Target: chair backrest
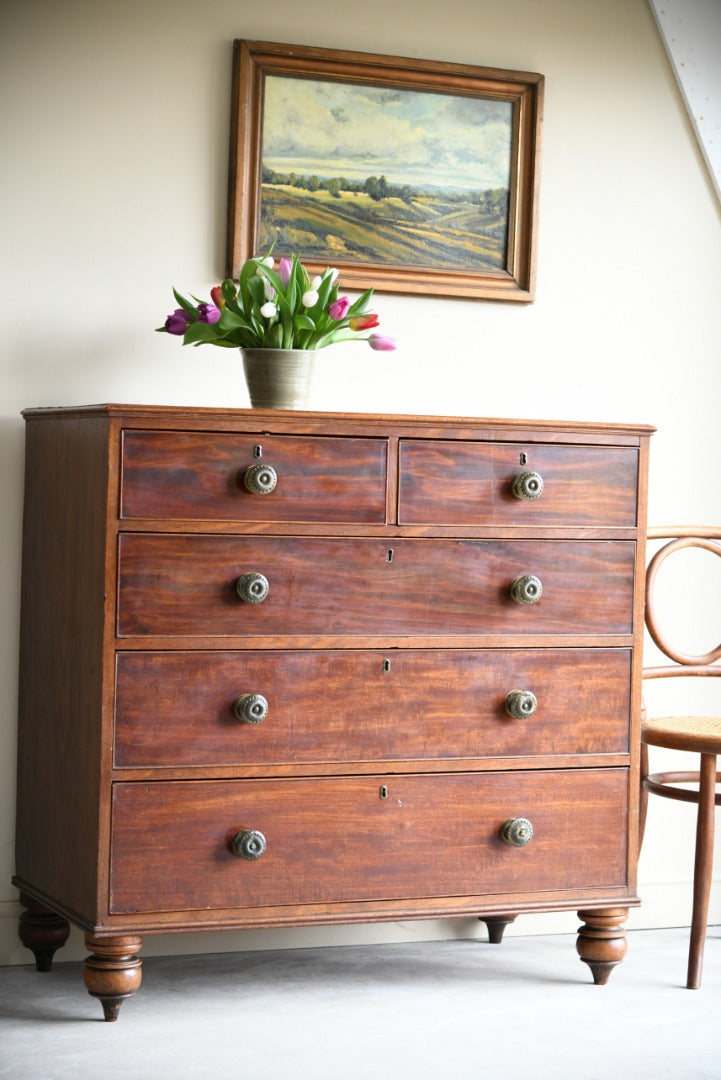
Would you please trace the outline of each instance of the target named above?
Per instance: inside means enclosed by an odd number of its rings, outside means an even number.
[[[721,527],[698,526],[694,527],[673,527],[648,528],[647,534],[648,540],[666,540],[665,544],[655,553],[648,565],[646,579],[645,615],[647,629],[658,648],[673,664],[643,668],[643,679],[653,679],[693,675],[700,676],[721,676],[721,643],[707,653],[695,654],[683,652],[676,648],[661,631],[656,611],[655,596],[656,579],[661,566],[670,555],[683,549],[699,548],[721,556]]]

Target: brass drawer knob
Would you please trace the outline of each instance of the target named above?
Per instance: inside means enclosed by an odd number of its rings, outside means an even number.
[[[537,706],[537,699],[533,692],[526,690],[515,689],[508,693],[505,700],[505,708],[507,713],[512,717],[516,719],[524,719],[531,716],[535,713]]]
[[[245,829],[239,831],[233,836],[230,847],[234,855],[244,859],[252,861],[260,858],[265,852],[267,847],[265,836],[258,830]]]
[[[515,847],[524,847],[529,844],[533,837],[534,833],[533,827],[531,823],[528,819],[520,817],[508,819],[503,825],[501,829],[501,836],[505,843]]]
[[[258,604],[264,601],[268,594],[269,590],[269,583],[266,577],[262,574],[258,572],[251,572],[242,575],[236,582],[236,591],[241,600],[247,603],[254,604]]]
[[[234,714],[239,721],[250,724],[257,724],[262,722],[266,717],[268,713],[268,703],[266,699],[263,695],[256,693],[242,695],[236,699],[233,705]]]
[[[265,495],[269,494],[275,489],[277,482],[277,475],[276,471],[272,465],[262,462],[258,462],[248,467],[245,472],[243,480],[245,488],[250,492],[256,494]]]
[[[541,599],[542,593],[542,582],[537,576],[529,574],[517,576],[511,584],[510,592],[511,598],[517,603],[525,605],[531,605],[536,603]]]
[[[534,500],[539,498],[543,491],[544,484],[542,476],[538,473],[533,471],[526,471],[515,477],[512,483],[512,493],[518,500]]]

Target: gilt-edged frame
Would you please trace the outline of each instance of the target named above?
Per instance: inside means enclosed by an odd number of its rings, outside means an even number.
[[[426,60],[237,39],[234,44],[228,206],[227,274],[236,278],[244,261],[273,247],[277,255],[297,254],[311,274],[335,265],[348,289],[527,302],[534,300],[540,155],[544,78],[541,74]]]

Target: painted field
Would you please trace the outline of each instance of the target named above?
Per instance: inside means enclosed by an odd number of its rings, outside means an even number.
[[[278,252],[298,252],[302,258],[331,264],[335,261],[479,272],[503,271],[506,261],[506,212],[485,210],[478,197],[416,192],[405,198],[394,196],[376,199],[363,192],[342,190],[334,193],[323,188],[311,191],[288,184],[264,182],[262,186],[259,251],[274,243]]]

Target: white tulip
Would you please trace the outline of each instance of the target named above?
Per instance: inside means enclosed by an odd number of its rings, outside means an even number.
[[[268,301],[260,308],[260,312],[262,316],[268,319],[274,317],[277,313],[277,308],[275,304],[270,301]]]
[[[305,308],[313,308],[317,303],[319,298],[318,293],[315,289],[310,289],[302,295],[302,303]]]

